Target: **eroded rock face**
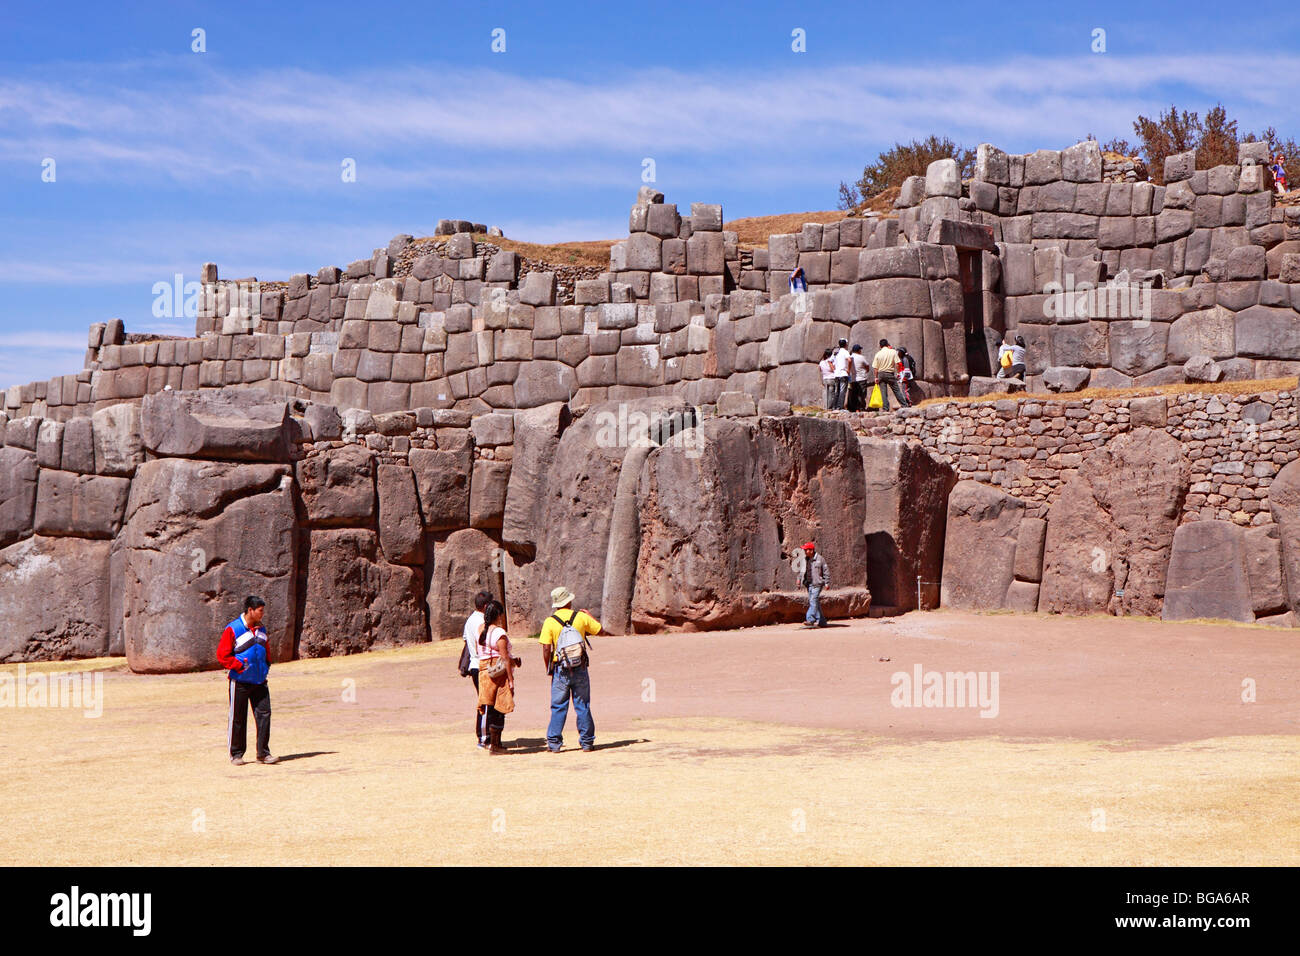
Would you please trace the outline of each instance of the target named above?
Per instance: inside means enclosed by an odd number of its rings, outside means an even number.
[[[224,388],[215,390],[158,392],[144,397],[140,414],[141,436],[146,448],[157,455],[270,462],[288,462],[292,448],[292,435],[288,402],[258,389]]]
[[[860,442],[866,489],[864,531],[867,537],[870,586],[874,605],[912,611],[917,605],[916,577],[921,576],[923,606],[934,607],[938,597],[935,586],[942,572],[948,498],[956,482],[955,471],[919,446],[895,439],[862,438]]]
[[[941,588],[941,606],[948,608],[989,610],[1008,607],[1008,593],[1015,578],[1016,554],[1025,507],[1024,502],[994,487],[969,480],[956,482],[948,499]]]
[[[298,649],[298,657],[325,657],[426,641],[428,636],[422,603],[423,575],[419,568],[385,562],[375,531],[351,528],[310,530],[304,569],[303,610]]]
[[[1300,461],[1293,461],[1285,466],[1278,474],[1269,488],[1269,507],[1275,522],[1278,526],[1281,545],[1282,573],[1288,605],[1293,612],[1300,613]]]
[[[500,599],[502,595],[502,550],[492,538],[479,529],[464,529],[450,534],[433,544],[433,566],[427,596],[430,634],[434,640],[460,638],[466,618],[473,612],[473,597],[480,590],[485,590]],[[512,635],[534,633],[536,629],[519,631],[528,624],[511,620],[513,608],[507,606],[507,617]],[[522,614],[527,615],[526,608],[521,607]]]
[[[0,548],[31,534],[33,525],[37,489],[38,469],[35,452],[10,446],[0,449]]]
[[[687,629],[718,628],[796,619],[806,610],[806,593],[791,566],[791,556],[806,540],[815,540],[830,569],[831,587],[822,598],[829,616],[864,613],[870,601],[866,577],[866,543],[863,533],[865,487],[858,439],[846,424],[808,417],[748,419],[710,419],[698,427],[702,443],[687,431],[647,455],[638,488],[641,539],[631,620],[637,630],[677,627]]]
[[[1182,620],[1210,618],[1249,622],[1255,619],[1247,570],[1247,555],[1244,529],[1229,521],[1199,520],[1178,527],[1174,535],[1167,576],[1162,618],[1166,620]]]
[[[389,562],[403,564],[423,564],[425,558],[424,535],[414,474],[410,468],[402,465],[380,464],[378,468],[379,540],[383,554]]]
[[[373,523],[376,508],[375,465],[373,455],[361,445],[346,445],[339,448],[326,450],[297,462],[296,474],[307,526],[314,527],[364,526]]]
[[[526,576],[536,590],[516,599],[523,606],[549,610],[549,590],[563,584],[574,591],[578,604],[600,617],[610,541],[610,525],[620,474],[629,446],[648,434],[659,438],[671,430],[671,422],[681,422],[694,413],[688,404],[677,398],[654,398],[623,402],[608,402],[594,405],[564,431],[540,483],[540,499],[534,507],[537,518],[533,533],[539,574]],[[507,499],[507,519],[511,513],[510,494]],[[511,488],[516,483],[512,469]]]
[[[1188,473],[1179,442],[1161,429],[1140,428],[1120,436],[1085,458],[1076,476],[1067,482],[1049,512],[1039,610],[1070,614],[1160,615],[1162,609],[1167,569],[1181,505],[1187,493]]]
[[[121,613],[126,656],[131,670],[144,673],[176,672],[217,668],[216,647],[224,626],[240,612],[245,595],[258,595],[267,602],[266,619],[272,662],[292,659],[296,590],[295,518],[289,470],[284,465],[222,463],[180,459],[160,459],[141,464],[132,483],[125,524],[113,544],[115,567],[120,567]]]
[[[109,640],[110,594],[109,540],[93,541],[35,536],[0,550],[0,622],[0,662],[73,659],[100,656],[110,653]]]
[[[513,454],[506,493],[502,522],[502,540],[506,547],[527,557],[535,555],[536,530],[541,519],[550,472],[561,436],[571,423],[571,414],[567,404],[555,403],[515,413]]]

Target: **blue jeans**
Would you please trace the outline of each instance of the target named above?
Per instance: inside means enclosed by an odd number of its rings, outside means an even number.
[[[550,750],[559,750],[563,743],[563,729],[567,719],[570,696],[573,701],[581,746],[585,748],[594,746],[595,729],[590,707],[590,681],[587,667],[566,669],[557,665],[552,676],[551,701],[551,717],[547,732],[547,745]]]
[[[808,590],[809,598],[809,607],[805,619],[805,623],[810,624],[816,624],[820,626],[825,626],[827,621],[821,609],[820,602],[821,586],[809,586]]]

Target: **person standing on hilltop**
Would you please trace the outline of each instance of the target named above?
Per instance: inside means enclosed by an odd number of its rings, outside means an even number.
[[[1280,153],[1276,155],[1274,164],[1270,168],[1273,175],[1275,191],[1279,195],[1284,195],[1288,190],[1288,183],[1285,168],[1283,154]]]
[[[228,742],[231,763],[237,766],[243,765],[247,741],[246,730],[247,712],[251,703],[256,725],[257,763],[274,764],[279,760],[269,752],[271,707],[267,680],[269,669],[267,632],[262,625],[266,604],[260,597],[249,596],[244,599],[244,612],[227,625],[221,636],[217,652],[217,660],[228,672],[228,699],[229,703]]]

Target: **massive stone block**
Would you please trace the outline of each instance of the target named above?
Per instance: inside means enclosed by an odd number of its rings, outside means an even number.
[[[1283,468],[1274,479],[1269,489],[1269,506],[1274,522],[1278,525],[1281,545],[1282,572],[1285,583],[1288,605],[1292,611],[1300,613],[1300,461],[1292,461]]]
[[[917,445],[894,439],[861,438],[860,443],[865,482],[864,525],[868,551],[868,580],[874,605],[903,611],[917,609],[917,577],[921,577],[921,607],[936,607],[943,562],[948,497],[957,481],[954,470]]]
[[[7,446],[0,449],[0,548],[31,534],[37,493],[38,468],[35,453],[22,448]]]
[[[296,475],[304,511],[305,523],[312,527],[372,525],[375,514],[375,459],[363,445],[348,444],[338,448],[326,449],[297,462]]]
[[[600,615],[609,543],[611,506],[615,499],[619,476],[628,449],[647,435],[661,437],[670,431],[672,421],[683,422],[694,413],[687,403],[675,397],[604,402],[592,406],[563,431],[537,493],[538,499],[532,510],[538,522],[533,533],[537,566],[544,569],[546,580],[536,580],[537,592],[522,601],[540,607],[550,589],[564,583],[576,593],[580,604]],[[517,490],[513,472],[507,498],[508,519]],[[516,421],[516,443],[521,422]]]
[[[831,570],[831,587],[822,598],[830,616],[862,615],[868,608],[866,544],[863,534],[865,485],[858,439],[845,423],[800,416],[751,420],[711,419],[649,453],[642,469],[638,491],[640,543],[631,619],[637,631],[673,627],[693,630],[798,619],[806,610],[806,596],[791,559],[805,540],[815,539]]]
[[[1025,509],[1024,502],[994,487],[965,479],[956,483],[949,495],[941,581],[941,606],[959,609],[999,609],[1007,606],[1007,593],[1014,579],[1020,525]]]
[[[501,528],[512,465],[511,461],[499,461],[481,460],[474,463],[470,489],[470,526],[477,528]]]
[[[1243,529],[1230,521],[1202,520],[1184,524],[1176,529],[1169,562],[1162,615],[1163,620],[1181,620],[1211,618],[1249,622],[1255,620],[1247,572],[1247,558]]]
[[[380,464],[378,468],[377,485],[379,515],[378,520],[379,542],[384,558],[391,563],[419,565],[425,562],[424,532],[415,478],[411,467],[393,464]]]
[[[550,481],[550,474],[560,437],[571,422],[571,413],[566,403],[555,403],[515,413],[513,454],[502,519],[502,542],[512,551],[530,557],[534,554],[542,516],[541,509]]]
[[[1066,614],[1110,613],[1120,615],[1158,615],[1162,610],[1166,573],[1176,525],[1188,484],[1188,467],[1182,456],[1182,444],[1164,431],[1139,427],[1085,457],[1076,476],[1068,481],[1049,512],[1039,609]]]
[[[418,643],[428,640],[422,598],[423,574],[419,568],[385,562],[379,551],[376,532],[363,529],[323,529],[311,531],[301,574],[304,601],[298,651],[300,657],[324,657],[358,652],[380,647]]]
[[[425,528],[429,531],[462,529],[469,526],[469,494],[473,452],[468,444],[460,448],[436,449],[412,449],[409,455],[409,463],[415,474]]]
[[[479,529],[462,529],[432,543],[432,568],[426,596],[429,630],[433,640],[461,638],[465,620],[473,610],[473,596],[480,590],[486,590],[499,599],[503,596],[503,551],[493,539]],[[518,622],[509,621],[509,611],[507,617],[511,633],[517,633]]]
[[[208,458],[274,462],[288,462],[292,448],[288,401],[273,398],[263,390],[227,388],[194,392],[162,392],[145,396],[141,413],[142,438],[146,449],[160,456]]]
[[[144,448],[141,436],[140,408],[126,403],[107,407],[94,413],[92,423],[96,471],[101,474],[127,476],[133,474],[138,464],[144,460]]]
[[[84,538],[112,538],[120,527],[125,512],[131,481],[121,477],[78,475],[71,472],[42,469],[39,477],[34,526],[36,534],[55,536],[72,536]]]
[[[233,464],[180,459],[161,459],[141,464],[133,481],[124,526],[113,544],[113,557],[121,556],[121,576],[113,585],[121,590],[122,625],[127,661],[133,671],[148,673],[217,669],[215,647],[224,626],[240,612],[244,596],[255,593],[268,603],[266,620],[272,661],[286,661],[292,657],[296,591],[295,514],[288,468],[269,464]]]
[[[0,550],[0,622],[0,663],[104,656],[109,653],[109,619],[110,593],[109,542],[35,536]]]

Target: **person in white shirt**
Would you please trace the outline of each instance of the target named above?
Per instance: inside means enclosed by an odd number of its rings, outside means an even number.
[[[819,364],[823,384],[825,391],[825,408],[829,410],[833,407],[834,397],[834,365],[832,359],[832,350],[828,348],[824,352],[823,357]]]
[[[476,646],[480,664],[479,708],[483,715],[483,726],[488,752],[494,755],[507,753],[501,739],[505,723],[505,716],[515,709],[514,692],[515,688],[514,671],[523,664],[521,658],[514,655],[512,644],[505,629],[505,609],[500,601],[491,600],[484,609]]]
[[[1013,343],[1004,342],[1000,347],[998,358],[999,368],[996,378],[1019,378],[1023,383],[1026,372],[1026,344],[1023,336],[1016,335]],[[1004,364],[1004,355],[1009,356],[1009,365]]]
[[[854,344],[851,350],[851,379],[848,406],[849,411],[863,411],[866,406],[866,384],[870,376],[870,363],[862,353],[862,348],[861,344]]]
[[[835,397],[832,407],[841,410],[845,409],[850,379],[851,356],[848,347],[848,339],[840,339],[837,348],[833,354],[832,359],[834,370]]]
[[[473,680],[476,696],[475,727],[475,736],[479,747],[485,747],[483,728],[483,717],[477,708],[477,699],[479,688],[479,659],[477,649],[478,636],[483,624],[483,610],[492,600],[492,595],[485,591],[480,591],[475,595],[474,602],[475,610],[467,619],[463,628],[463,634],[469,658],[469,675]]]

